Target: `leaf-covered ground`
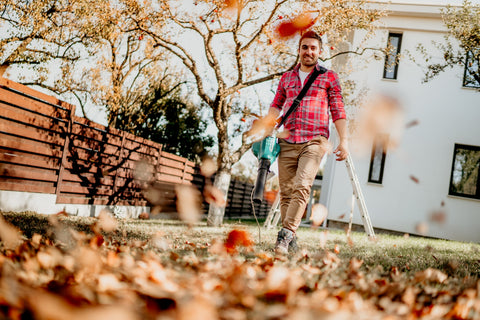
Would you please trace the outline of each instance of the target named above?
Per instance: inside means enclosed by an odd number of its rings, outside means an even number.
[[[343,231],[301,229],[298,233],[302,250],[295,255],[287,257],[275,256],[272,249],[277,230],[268,230],[241,223],[230,223],[221,228],[208,228],[202,222],[189,229],[179,221],[165,220],[116,220],[106,215],[97,218],[83,218],[4,213],[0,226],[2,242],[0,253],[0,317],[14,319],[268,319],[480,319],[480,245],[420,238],[379,235],[377,241],[370,241],[363,232],[347,237]]]

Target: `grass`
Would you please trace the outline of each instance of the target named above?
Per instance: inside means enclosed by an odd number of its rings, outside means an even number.
[[[124,219],[116,222],[104,217],[98,218],[3,212],[4,219],[21,231],[23,239],[19,241],[17,233],[0,220],[0,235],[5,238],[0,244],[0,264],[2,268],[0,283],[0,318],[29,319],[83,319],[94,313],[99,318],[113,318],[130,313],[125,319],[283,319],[480,319],[480,244],[382,234],[373,242],[363,232],[353,232],[348,238],[344,231],[301,228],[297,233],[301,249],[299,253],[286,257],[274,255],[273,248],[278,228],[265,229],[249,221],[229,220],[221,227],[209,227],[203,221],[191,227],[178,220],[142,220]],[[245,230],[254,242],[252,246],[230,248],[225,240],[236,230],[237,240],[245,240],[245,233],[238,230]]]
[[[362,232],[352,232],[349,240],[343,230],[315,230],[307,228],[300,228],[297,232],[303,256],[311,256],[326,251],[335,252],[340,259],[347,261],[355,258],[363,261],[363,266],[367,269],[380,268],[385,272],[389,272],[393,268],[405,273],[413,275],[417,272],[429,268],[439,269],[451,277],[461,280],[469,279],[474,281],[480,278],[480,244],[409,236],[411,237],[382,234],[377,234],[377,241],[372,241]],[[271,252],[276,238],[277,228],[271,229],[259,228],[254,220],[226,220],[222,227],[208,227],[204,221],[190,228],[180,221],[176,220],[142,220],[126,219],[118,221],[117,231],[107,235],[110,239],[118,241],[141,241],[148,242],[155,234],[160,233],[170,242],[173,250],[180,254],[187,252],[194,246],[198,249],[202,247],[207,247],[216,240],[224,240],[231,229],[243,229],[248,231],[255,243],[254,252],[266,251]],[[3,212],[4,219],[19,229],[25,237],[30,238],[36,233],[46,236],[52,236],[52,230],[48,216],[30,212],[20,213],[11,213]],[[96,222],[97,218],[71,216],[61,218],[62,224],[78,231],[91,232],[91,226]]]

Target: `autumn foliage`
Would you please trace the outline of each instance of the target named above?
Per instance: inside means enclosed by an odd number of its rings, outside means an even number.
[[[220,236],[211,229],[199,238],[192,229],[182,227],[170,234],[158,230],[145,239],[128,237],[120,223],[104,212],[99,218],[89,219],[88,230],[82,231],[69,227],[67,222],[70,218],[58,215],[48,217],[48,227],[45,234],[35,233],[27,237],[14,226],[2,219],[0,223],[0,318],[13,319],[194,319],[477,319],[480,315],[480,284],[477,274],[472,273],[462,278],[453,275],[452,270],[460,267],[452,262],[441,270],[441,262],[432,248],[427,248],[438,261],[439,268],[429,267],[422,270],[409,270],[410,266],[401,264],[389,266],[367,263],[360,257],[345,258],[344,250],[362,251],[361,246],[353,242],[348,244],[330,240],[327,232],[319,232],[324,242],[289,257],[275,256],[271,250],[262,248],[259,243],[254,243],[247,228],[224,229]],[[387,244],[379,242],[374,245],[383,246]]]

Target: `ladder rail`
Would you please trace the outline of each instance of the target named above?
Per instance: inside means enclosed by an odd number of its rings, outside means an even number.
[[[364,226],[365,230],[367,234],[371,239],[375,239],[375,233],[373,228],[371,222],[366,204],[360,185],[350,153],[345,160],[345,164],[351,181],[353,191],[353,195],[357,202],[360,213]],[[264,223],[264,228],[270,228],[274,227],[278,224],[280,217],[280,211],[279,207],[280,199],[280,193],[278,193],[274,202],[272,205],[270,210]],[[351,225],[351,221],[353,213],[353,202],[352,204],[350,222]]]
[[[358,206],[364,225],[365,230],[370,238],[375,238],[374,230],[372,226],[363,194],[355,170],[350,154],[349,154],[345,160],[345,164],[352,183],[353,192],[357,200]]]
[[[276,196],[275,200],[271,207],[266,219],[264,223],[264,227],[266,228],[270,228],[276,226],[278,223],[279,218],[276,217],[279,215],[279,212],[280,192],[278,192]]]

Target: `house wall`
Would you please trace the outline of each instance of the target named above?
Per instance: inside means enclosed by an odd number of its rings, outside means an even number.
[[[359,88],[367,88],[370,93],[382,93],[397,98],[404,109],[404,123],[416,120],[418,124],[404,130],[398,148],[387,151],[382,185],[368,183],[371,145],[367,153],[354,152],[355,141],[351,142],[352,156],[373,226],[418,235],[423,229],[424,235],[455,240],[480,242],[480,201],[448,195],[454,148],[455,143],[480,146],[480,92],[462,87],[463,67],[448,69],[430,82],[422,84],[423,72],[422,68],[406,57],[400,62],[397,80],[383,80],[384,59],[377,60],[367,56],[350,61],[357,71],[350,75]],[[405,55],[407,50],[416,55],[415,47],[421,42],[430,53],[435,53],[431,41],[443,42],[445,31],[439,12],[440,7],[432,5],[424,6],[403,4],[396,4],[394,13],[383,20],[384,26],[367,45],[386,46],[388,31],[403,33],[401,54]],[[348,223],[352,191],[345,165],[341,163],[334,163],[330,174],[332,180],[324,183],[328,190],[322,200],[329,207],[329,219]],[[442,223],[431,220],[431,214],[439,211],[446,212],[446,221]],[[352,48],[359,44],[364,35],[357,31]],[[352,222],[362,224],[357,205]],[[427,229],[417,228],[420,223]],[[355,116],[351,109],[350,116]]]

